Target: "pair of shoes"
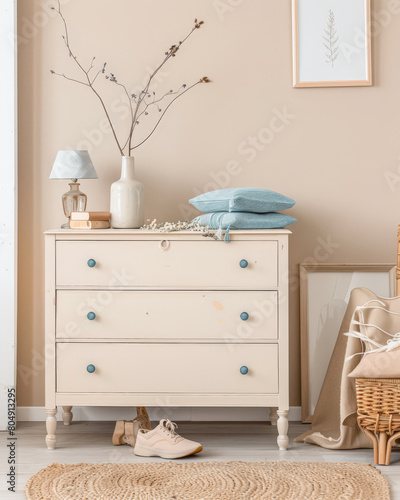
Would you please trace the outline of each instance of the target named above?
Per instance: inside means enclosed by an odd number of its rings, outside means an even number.
[[[128,444],[133,447],[135,446],[136,440],[137,435],[140,429],[151,429],[151,425],[149,420],[143,416],[141,414],[133,420],[129,421],[122,420],[116,422],[115,428],[112,439],[113,446]]]
[[[139,456],[149,457],[158,456],[162,458],[171,459],[181,458],[201,452],[203,448],[201,444],[184,438],[176,433],[177,425],[167,419],[163,419],[154,430],[140,429],[137,434],[136,443],[134,449],[134,453]]]

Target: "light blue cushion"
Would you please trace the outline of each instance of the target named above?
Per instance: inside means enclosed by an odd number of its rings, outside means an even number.
[[[219,212],[245,212],[260,213],[275,212],[291,208],[295,205],[295,201],[281,194],[266,189],[258,188],[231,188],[208,192],[189,200],[189,203],[202,212],[206,213]]]
[[[218,212],[200,215],[193,220],[203,226],[207,226],[211,229],[266,229],[274,229],[283,228],[297,221],[296,219],[288,215],[279,213],[268,213],[262,214],[243,212],[236,212],[232,213],[226,212]]]

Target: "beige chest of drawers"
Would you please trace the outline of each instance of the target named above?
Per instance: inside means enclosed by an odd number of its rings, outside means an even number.
[[[46,375],[47,447],[56,448],[56,406],[62,406],[64,425],[72,421],[72,406],[184,406],[271,407],[271,423],[277,424],[279,449],[287,449],[289,395],[288,384],[288,239],[290,232],[285,230],[257,231],[231,231],[229,243],[214,240],[192,232],[162,234],[137,230],[109,230],[89,231],[56,230],[46,232]]]

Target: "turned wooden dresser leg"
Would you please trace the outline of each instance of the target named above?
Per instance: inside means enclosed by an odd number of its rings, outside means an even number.
[[[269,414],[270,421],[272,426],[276,426],[277,425],[278,415],[277,410],[279,409],[276,407],[271,407],[270,410],[270,416]]]
[[[57,408],[52,409],[46,409],[47,416],[46,423],[47,436],[45,441],[48,449],[55,449],[56,443],[56,433],[57,421],[56,416],[57,412]]]
[[[73,416],[72,411],[71,413],[72,407],[73,406],[63,406],[63,412],[62,417],[64,425],[69,426],[71,423]]]
[[[288,430],[289,425],[287,415],[288,417],[288,410],[277,410],[278,417],[279,417],[277,422],[278,434],[277,443],[280,451],[286,451],[289,443]]]

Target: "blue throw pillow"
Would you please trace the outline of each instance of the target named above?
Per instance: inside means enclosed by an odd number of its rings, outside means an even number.
[[[231,188],[208,192],[189,200],[189,203],[199,210],[205,213],[220,212],[243,212],[262,213],[275,212],[291,208],[295,205],[295,201],[279,193],[270,190],[259,188]]]
[[[242,212],[236,212],[232,213],[226,212],[215,212],[217,213],[202,214],[193,220],[203,226],[207,226],[211,229],[274,229],[283,228],[297,221],[296,219],[288,215],[279,213],[271,213],[261,214]]]

